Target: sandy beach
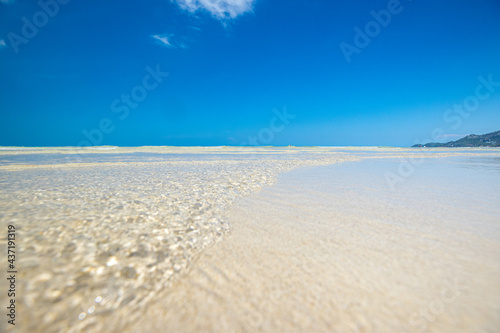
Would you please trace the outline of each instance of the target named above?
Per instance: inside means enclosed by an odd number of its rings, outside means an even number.
[[[115,148],[79,151],[69,149],[7,149],[0,151],[0,218],[2,230],[13,224],[18,231],[19,267],[18,332],[200,332],[495,332],[500,325],[500,201],[500,151],[496,149],[429,150],[386,148],[173,148],[165,147]]]
[[[0,253],[0,333],[356,333],[500,333],[500,1],[414,1],[410,0],[344,1],[177,0],[139,1],[0,0]]]

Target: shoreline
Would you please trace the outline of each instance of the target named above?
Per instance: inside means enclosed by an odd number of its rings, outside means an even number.
[[[220,214],[234,200],[274,183],[277,174],[305,165],[317,165],[357,159],[356,157],[339,154],[317,156],[309,154],[304,156],[255,154],[250,157],[221,156],[214,153],[194,159],[189,155],[181,155],[180,160],[173,161],[163,154],[148,157],[141,154],[111,156],[112,161],[102,156],[86,155],[87,164],[64,163],[65,156],[48,157],[36,154],[28,157],[34,162],[30,165],[3,165],[0,169],[0,182],[5,183],[0,192],[1,225],[14,224],[20,236],[19,250],[22,254],[24,270],[20,272],[18,310],[31,315],[18,318],[20,331],[72,331],[105,329],[103,323],[109,318],[121,317],[126,324],[142,316],[142,308],[173,280],[190,266],[196,255],[220,239],[230,228]]]
[[[283,260],[274,263],[270,258],[267,268],[280,267],[275,276],[280,276],[290,268],[306,282],[297,282],[305,292],[298,300],[308,302],[308,286],[315,281],[304,268],[312,269],[318,277],[324,274],[321,267],[309,267],[303,264],[310,258],[330,259],[310,246],[318,241],[326,254],[335,241],[355,252],[359,250],[352,241],[360,238],[347,229],[378,234],[392,225],[373,223],[368,206],[353,205],[362,194],[379,192],[379,196],[390,198],[391,203],[401,201],[401,190],[417,181],[421,171],[447,158],[489,160],[500,158],[497,153],[467,152],[432,155],[404,153],[376,149],[370,152],[341,153],[328,151],[298,154],[255,152],[238,155],[200,154],[196,160],[190,155],[180,155],[179,160],[171,160],[164,154],[148,156],[139,154],[86,156],[86,163],[60,163],[64,155],[44,160],[42,155],[30,156],[39,164],[23,165],[13,163],[0,166],[0,180],[6,184],[0,192],[0,200],[4,213],[0,222],[16,224],[23,242],[19,243],[24,267],[21,280],[19,306],[22,311],[31,315],[30,319],[19,317],[21,331],[56,331],[62,329],[72,332],[108,330],[125,331],[135,322],[148,326],[157,322],[149,314],[176,306],[166,306],[162,298],[182,296],[183,286],[203,281],[201,275],[193,278],[190,274],[209,262],[216,269],[215,280],[221,271],[226,277],[238,272],[222,266],[223,255],[212,252],[222,247],[231,255],[245,252],[237,245],[246,243],[264,258],[274,255]],[[406,178],[397,191],[390,191],[383,172],[396,169],[401,159],[429,157],[415,175]],[[276,219],[275,231],[267,240],[271,246],[281,232],[290,242],[285,249],[274,248],[271,254],[259,236],[269,218]],[[240,277],[248,275],[251,283],[257,282],[250,277],[268,274],[250,257],[238,263],[238,258],[233,258],[234,267],[241,269]],[[262,209],[257,198],[273,192],[278,188],[284,190],[264,214],[243,225],[237,220],[247,218]],[[323,204],[325,192],[337,206],[337,210],[352,209],[336,215],[337,223],[334,229],[327,224],[329,207]],[[228,307],[228,312],[236,314],[228,319],[251,317],[250,321],[259,321],[251,306],[243,304],[239,310]],[[369,168],[346,172],[366,163],[374,166],[391,160],[375,173]],[[302,251],[293,248],[291,239],[301,239],[307,232]],[[291,209],[296,213],[283,222],[279,207],[284,211]],[[255,203],[235,213],[234,209],[249,200]],[[332,240],[324,237],[342,231],[345,237]],[[301,193],[306,196],[294,206],[283,204],[289,200],[298,200]],[[432,235],[432,225],[423,229],[410,231]],[[364,222],[366,228],[360,228],[350,222],[354,218]],[[351,192],[352,201],[346,201],[337,193]],[[290,262],[286,253],[297,253],[299,260]],[[270,300],[256,299],[253,306],[258,308]],[[185,330],[192,329],[190,316],[185,319]],[[477,214],[485,214],[484,205],[479,201]],[[325,184],[330,184],[338,191],[330,193]],[[499,235],[500,231],[491,229],[486,235]],[[248,330],[246,320],[237,329]],[[329,168],[337,170],[329,175],[322,172]],[[427,202],[423,207],[435,209],[435,205]],[[234,235],[245,236],[234,244]],[[216,303],[206,311],[219,309]],[[223,287],[232,288],[231,279]],[[316,318],[306,311],[302,316]],[[331,183],[333,174],[340,177]],[[283,187],[282,180],[288,180],[288,185]],[[242,281],[234,281],[234,286],[241,285]],[[181,318],[174,318],[168,323],[174,323]],[[265,289],[258,291],[263,295],[268,293]],[[433,243],[436,238],[426,236]],[[447,182],[440,187],[448,189]],[[318,224],[314,219],[325,220]],[[141,326],[131,326],[141,331]],[[321,301],[321,293],[315,297]]]
[[[319,332],[363,330],[367,331],[434,332],[452,331],[459,332],[493,332],[500,323],[497,314],[500,309],[500,284],[495,278],[500,272],[500,234],[496,228],[493,239],[457,223],[458,231],[450,228],[459,219],[468,220],[464,212],[457,212],[441,225],[434,224],[444,216],[433,216],[434,212],[421,212],[413,207],[398,206],[398,211],[374,209],[378,205],[372,193],[352,192],[360,202],[353,202],[336,193],[325,191],[325,183],[349,186],[350,177],[345,183],[327,180],[331,170],[348,174],[349,164],[316,167],[292,171],[280,177],[279,183],[237,201],[225,214],[232,227],[231,233],[221,242],[203,252],[190,270],[170,290],[163,293],[147,309],[148,316],[126,331],[181,330],[185,332],[212,331],[231,331],[238,332],[315,331]],[[368,172],[369,167],[358,167],[363,163],[370,165],[373,161],[350,162],[359,168]],[[455,205],[459,196],[442,205]],[[490,213],[487,223],[494,222]]]

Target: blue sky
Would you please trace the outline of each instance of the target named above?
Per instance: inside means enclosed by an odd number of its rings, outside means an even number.
[[[369,145],[409,146],[419,141],[450,141],[470,133],[480,134],[500,130],[500,2],[496,0],[412,0],[369,1],[291,0],[180,0],[111,1],[45,0],[40,1],[0,0],[0,145],[37,146],[117,145],[124,146],[159,145]]]

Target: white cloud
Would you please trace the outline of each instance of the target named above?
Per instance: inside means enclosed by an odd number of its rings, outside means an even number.
[[[174,34],[170,34],[164,33],[166,34],[159,34],[151,35],[151,38],[153,38],[157,44],[166,47],[171,48],[182,49],[186,49],[189,47],[188,46],[185,42],[185,38],[179,37],[177,36],[176,35],[174,39]]]
[[[6,40],[2,39],[0,41],[0,48],[5,47],[7,46],[5,41]]]
[[[220,20],[234,19],[238,16],[253,10],[253,5],[256,0],[171,0],[176,3],[183,9],[193,13],[199,10],[205,10],[209,12],[212,16]]]
[[[162,34],[160,35],[152,35],[151,37],[160,45],[165,46],[170,48],[174,48],[175,47],[170,41],[172,35],[166,34]]]

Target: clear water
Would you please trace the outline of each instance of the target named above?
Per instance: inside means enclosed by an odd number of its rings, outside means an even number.
[[[144,147],[79,150],[72,148],[5,149],[0,153],[0,225],[4,231],[9,223],[18,229],[19,271],[19,311],[27,315],[19,317],[19,331],[33,332],[80,331],[121,331],[145,316],[146,309],[161,301],[160,293],[171,291],[171,285],[192,267],[197,258],[229,232],[233,227],[224,216],[226,211],[236,200],[275,183],[279,175],[298,168],[326,165],[313,172],[297,170],[284,175],[288,188],[283,199],[271,201],[276,209],[264,211],[262,219],[279,216],[278,212],[290,209],[290,205],[282,206],[292,192],[305,194],[300,200],[308,203],[308,218],[300,218],[301,223],[314,231],[311,221],[333,211],[344,216],[359,216],[388,225],[431,234],[439,231],[446,239],[465,242],[458,231],[498,243],[498,189],[500,150],[426,151],[391,148],[243,148],[226,147],[198,148]],[[399,164],[412,158],[424,161],[392,189],[387,182],[385,172],[398,173]],[[293,223],[302,214],[299,210],[296,215],[288,215],[287,220]],[[466,244],[478,244],[466,237]],[[305,252],[317,257],[318,252]],[[2,291],[6,283],[1,281]]]

